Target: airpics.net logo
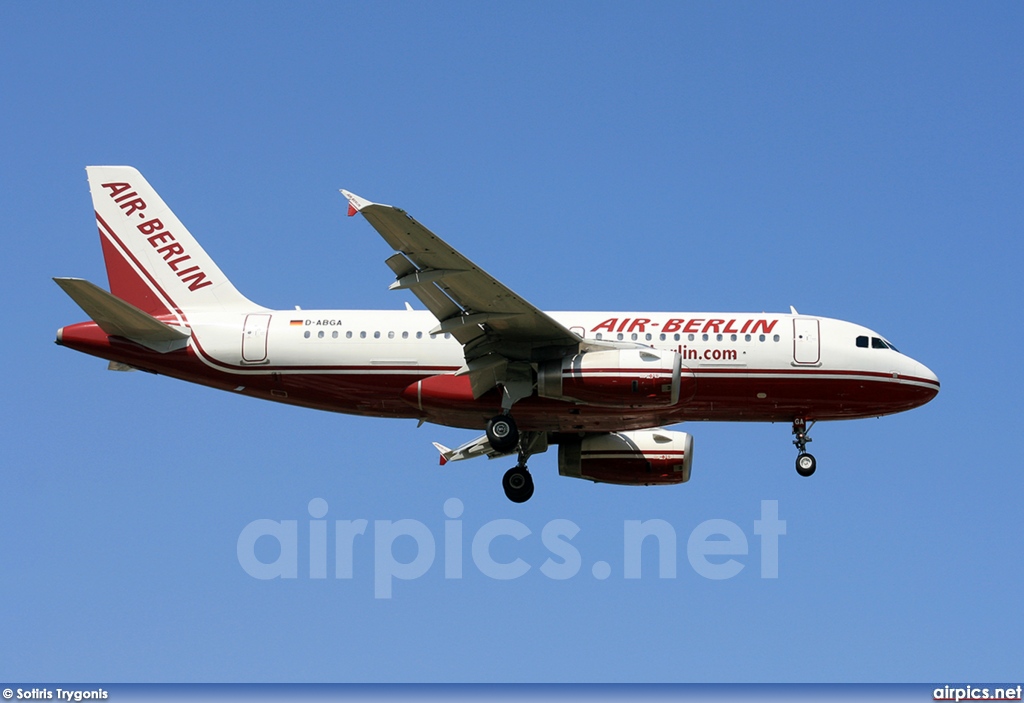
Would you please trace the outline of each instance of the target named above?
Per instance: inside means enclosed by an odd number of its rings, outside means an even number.
[[[295,519],[255,519],[242,529],[237,540],[237,558],[242,569],[255,580],[299,579],[299,564],[308,554],[308,578],[327,579],[331,570],[335,579],[354,579],[359,568],[372,568],[374,598],[392,599],[396,581],[411,581],[427,575],[439,559],[446,579],[462,579],[468,562],[483,576],[503,582],[523,577],[535,569],[547,579],[562,581],[577,577],[584,568],[584,558],[574,541],[582,530],[572,519],[550,519],[539,531],[540,542],[546,552],[532,557],[533,565],[523,555],[537,550],[523,548],[519,556],[511,549],[536,533],[525,523],[512,519],[495,519],[476,527],[463,524],[464,503],[458,498],[449,498],[443,505],[444,520],[438,520],[439,539],[427,524],[416,519],[374,520],[360,519],[327,520],[328,502],[316,497],[308,503],[308,526]],[[686,559],[694,573],[712,581],[734,578],[749,565],[752,541],[741,526],[725,518],[701,521],[685,538]],[[680,540],[676,528],[665,519],[623,520],[621,536],[622,578],[641,579],[645,544],[656,546],[658,578],[676,579]],[[776,579],[779,573],[779,538],[786,534],[786,521],[779,518],[778,500],[761,500],[760,516],[752,521],[752,535],[757,544],[761,579]],[[594,579],[605,580],[612,576],[613,566],[607,561],[594,561],[589,568]],[[366,560],[354,558],[368,550],[372,541],[372,567],[363,567]],[[333,550],[329,550],[328,529],[333,533]]]

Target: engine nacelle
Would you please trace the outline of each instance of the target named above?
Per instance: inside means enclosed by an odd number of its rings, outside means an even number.
[[[677,352],[652,349],[616,349],[586,352],[542,363],[538,369],[537,393],[540,397],[575,401],[595,405],[630,408],[673,406],[680,398],[681,357]]]
[[[689,433],[657,429],[591,435],[561,443],[558,452],[558,465],[560,475],[601,482],[628,485],[678,484],[689,480],[692,466],[693,438]]]

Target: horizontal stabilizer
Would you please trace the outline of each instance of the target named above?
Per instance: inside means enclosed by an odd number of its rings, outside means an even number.
[[[185,347],[191,335],[190,330],[166,324],[90,282],[80,278],[53,278],[56,282],[107,335],[123,337],[163,354]]]

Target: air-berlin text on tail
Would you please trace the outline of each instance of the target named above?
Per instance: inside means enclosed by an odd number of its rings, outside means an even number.
[[[656,330],[665,333],[672,333],[676,332],[689,333],[770,334],[779,320],[757,319],[751,318],[744,320],[735,319],[669,318],[663,324],[647,318],[622,318],[612,317],[592,328],[592,332],[604,331],[611,332],[646,332],[648,328],[661,328]]]
[[[158,218],[148,219],[146,213],[147,205],[130,183],[105,183],[101,186],[108,190],[110,196],[123,212],[126,217],[135,214],[144,221],[135,228],[145,236],[152,247],[156,249],[170,268],[183,283],[187,284],[190,292],[213,284],[197,264],[188,265],[192,258],[169,230],[164,230],[164,225]]]

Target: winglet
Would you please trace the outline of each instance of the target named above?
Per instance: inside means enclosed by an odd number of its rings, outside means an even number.
[[[439,461],[439,465],[443,466],[447,463],[452,452],[449,448],[437,442],[432,442],[433,446],[438,450],[440,454]]]
[[[374,204],[346,190],[342,189],[340,191],[344,197],[348,200],[349,205],[347,215],[351,217],[362,210],[365,207]]]

